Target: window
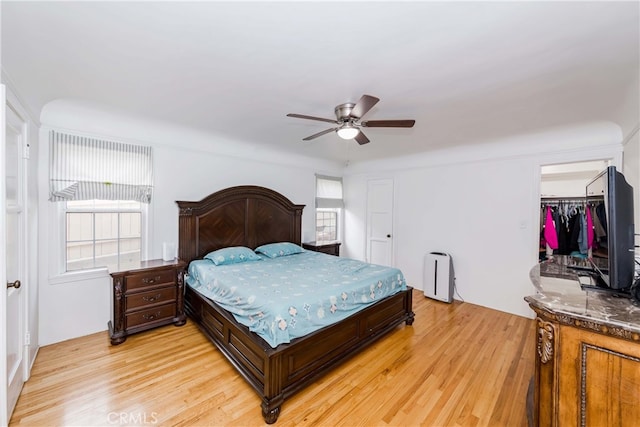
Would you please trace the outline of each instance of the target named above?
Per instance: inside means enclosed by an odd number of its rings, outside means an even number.
[[[316,209],[316,241],[320,242],[325,241],[333,241],[338,239],[337,230],[339,209]]]
[[[58,259],[59,271],[68,272],[105,267],[112,271],[121,271],[137,266],[144,255],[147,206],[151,201],[152,187],[152,169],[151,148],[64,134],[52,131],[50,135],[50,200],[58,205],[59,235],[62,241],[59,246],[61,254]]]
[[[344,206],[342,187],[342,179],[338,177],[332,177],[316,175],[316,231],[315,240],[318,242],[339,240],[340,233],[341,213]]]
[[[142,233],[142,203],[135,201],[86,200],[88,201],[66,201],[65,220],[65,271],[69,272],[84,269],[90,269],[100,267],[107,267],[109,271],[120,271],[135,267],[141,261]]]

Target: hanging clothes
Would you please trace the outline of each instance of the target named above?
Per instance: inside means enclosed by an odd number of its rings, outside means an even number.
[[[568,232],[569,236],[568,247],[568,254],[571,254],[575,252],[580,252],[580,244],[579,239],[582,225],[580,217],[580,212],[576,213],[572,213],[568,221]]]
[[[607,234],[607,221],[605,207],[604,203],[599,203],[596,207],[595,211],[600,223],[605,235]]]
[[[578,213],[580,223],[578,241],[579,252],[583,255],[588,254],[589,245],[588,240],[588,233],[586,215],[582,212]]]
[[[554,254],[584,257],[588,255],[590,244],[593,240],[593,224],[590,228],[588,223],[592,223],[594,212],[590,212],[588,220],[587,215],[587,209],[584,199],[570,199],[559,199],[543,200],[541,207],[541,215],[544,219],[544,226],[540,232],[541,240],[540,251],[542,252],[547,243],[552,250]],[[550,228],[547,224],[551,224]]]
[[[586,211],[586,219],[587,241],[587,248],[589,249],[593,248],[594,238],[594,225],[591,213],[591,209],[587,208]]]
[[[597,205],[591,206],[592,216],[593,221],[594,225],[595,238],[599,240],[607,235],[606,228],[606,217],[605,220],[605,225],[603,226],[602,222],[601,217],[605,217],[604,210],[604,204],[602,203]],[[598,211],[598,207],[602,206],[602,212],[599,216]]]
[[[544,237],[548,245],[553,249],[558,249],[558,237],[552,214],[551,207],[547,206],[546,218],[544,228]]]

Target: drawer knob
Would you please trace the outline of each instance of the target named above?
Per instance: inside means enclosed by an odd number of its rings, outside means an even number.
[[[146,320],[151,321],[149,320],[153,320],[161,316],[161,312],[159,311],[154,314],[144,314],[142,317]]]
[[[143,296],[142,299],[147,302],[153,302],[161,298],[161,294],[159,293],[153,296]]]
[[[153,284],[160,280],[161,278],[161,276],[157,276],[150,278],[146,278],[142,279],[142,282],[146,284]]]

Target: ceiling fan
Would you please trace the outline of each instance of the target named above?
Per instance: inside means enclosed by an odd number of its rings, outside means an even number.
[[[336,124],[337,126],[314,134],[303,139],[305,142],[334,131],[343,139],[354,139],[361,145],[371,142],[360,129],[362,127],[386,127],[409,128],[414,126],[416,120],[380,120],[360,121],[363,115],[364,116],[380,99],[369,95],[363,95],[357,103],[347,103],[341,104],[335,107],[336,120],[291,113],[286,115],[290,117],[321,121]]]

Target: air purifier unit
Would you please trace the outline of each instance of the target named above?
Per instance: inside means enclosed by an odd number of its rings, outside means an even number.
[[[449,303],[453,301],[454,282],[455,278],[454,276],[452,259],[449,254],[438,252],[431,252],[425,256],[424,269],[424,293],[426,297]]]

